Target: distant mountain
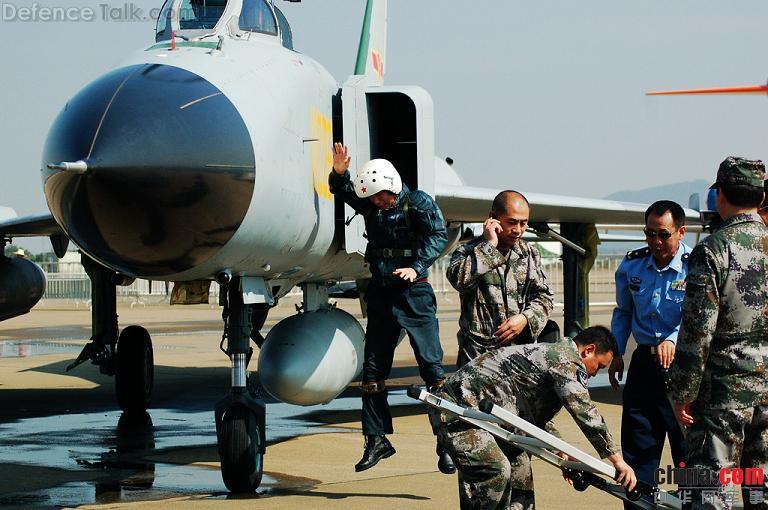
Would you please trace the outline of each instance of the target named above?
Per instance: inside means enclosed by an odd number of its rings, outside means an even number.
[[[689,181],[637,190],[627,190],[615,192],[605,197],[605,199],[629,202],[633,202],[649,204],[655,201],[664,199],[674,201],[685,207],[688,207],[689,201],[689,196],[694,193],[699,193],[701,202],[705,199],[708,187],[712,182],[702,179]]]
[[[712,181],[701,179],[683,182],[637,190],[626,190],[615,192],[605,197],[605,199],[646,204],[650,204],[658,200],[672,200],[685,207],[689,207],[689,196],[694,193],[699,193],[701,205],[704,205],[708,188]],[[599,253],[603,255],[622,254],[635,247],[643,246],[642,232],[616,232],[615,233],[635,236],[641,238],[636,242],[608,242],[600,244]],[[690,245],[695,244],[696,240],[695,235],[688,234],[684,241]]]

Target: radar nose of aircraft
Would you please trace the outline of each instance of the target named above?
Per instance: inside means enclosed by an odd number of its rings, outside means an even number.
[[[67,104],[52,126],[43,152],[42,169],[46,196],[50,210],[71,238],[89,255],[116,270],[134,276],[159,277],[178,273],[196,266],[211,257],[233,236],[246,215],[254,189],[255,161],[251,137],[238,110],[218,88],[202,77],[179,67],[145,64],[120,68],[99,78],[81,91]]]

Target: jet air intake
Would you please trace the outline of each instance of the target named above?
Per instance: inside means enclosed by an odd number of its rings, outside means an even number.
[[[83,89],[65,107],[52,125],[43,153],[42,168],[46,198],[52,214],[68,235],[90,256],[114,270],[127,275],[154,278],[175,274],[195,267],[211,257],[230,240],[244,219],[254,190],[255,160],[250,135],[237,109],[221,91],[202,77],[181,68],[155,64],[143,64],[120,68],[101,77]]]

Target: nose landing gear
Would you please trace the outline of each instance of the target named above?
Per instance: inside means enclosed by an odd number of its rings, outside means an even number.
[[[263,473],[263,458],[266,448],[265,423],[265,403],[249,390],[247,382],[247,363],[250,358],[251,350],[249,344],[254,327],[258,330],[263,324],[266,317],[266,311],[244,303],[239,288],[239,278],[234,278],[226,287],[223,316],[225,323],[225,332],[222,341],[222,349],[229,357],[232,363],[232,391],[216,405],[215,412],[218,446],[223,482],[232,493],[252,493],[259,487]],[[228,346],[223,347],[225,340]]]

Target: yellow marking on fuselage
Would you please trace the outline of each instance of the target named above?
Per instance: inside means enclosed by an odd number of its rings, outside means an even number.
[[[328,173],[330,172],[333,162],[333,157],[331,151],[333,141],[331,120],[316,108],[312,107],[310,111],[310,138],[318,140],[310,143],[310,161],[312,173],[313,187],[318,196],[329,201],[333,199],[328,182]]]

